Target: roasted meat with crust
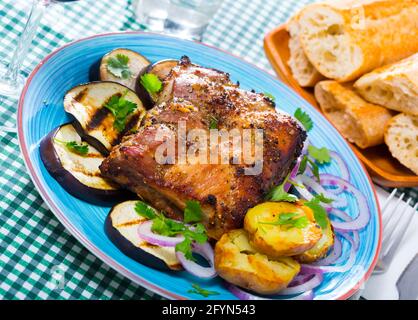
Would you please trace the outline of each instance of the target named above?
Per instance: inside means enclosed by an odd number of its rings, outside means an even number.
[[[204,223],[210,236],[218,240],[225,231],[242,227],[244,217],[248,209],[261,202],[271,187],[281,183],[288,174],[300,154],[307,134],[296,121],[288,115],[276,112],[272,101],[262,94],[240,89],[238,85],[232,83],[227,73],[194,65],[184,56],[165,80],[163,90],[155,107],[149,110],[142,127],[136,134],[125,137],[124,141],[113,149],[110,155],[102,164],[100,168],[104,176],[133,191],[146,201],[170,217],[181,219],[186,200],[196,200],[200,202],[204,215]],[[238,148],[230,140],[223,140],[217,136],[214,144],[209,144],[210,136],[209,130],[216,128],[221,132],[233,130],[243,135],[244,129],[253,129],[247,139],[253,141],[255,137],[254,129],[263,129],[263,139],[258,147],[262,146],[262,162],[257,161],[255,146],[248,151],[254,161],[243,162],[244,148]],[[167,146],[173,146],[175,159],[170,158],[167,147],[163,153],[156,156],[163,144]],[[204,139],[188,136],[184,138],[180,130],[185,130],[188,135],[192,131],[203,134]],[[205,154],[196,146],[206,139],[210,149]],[[191,158],[181,159],[184,151],[183,141]],[[218,158],[217,150],[228,150]],[[258,166],[259,171],[253,170],[252,175],[247,174]],[[165,162],[161,163],[161,155],[165,156]],[[211,158],[212,154],[216,155],[216,162]]]

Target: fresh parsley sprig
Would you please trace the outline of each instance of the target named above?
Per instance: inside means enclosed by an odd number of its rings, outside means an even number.
[[[322,229],[326,229],[329,223],[328,215],[325,208],[320,204],[322,203],[329,204],[333,202],[335,200],[325,197],[322,193],[314,196],[311,200],[304,203],[304,205],[310,208],[313,212],[315,220]]]
[[[184,222],[187,223],[200,222],[202,219],[202,210],[199,202],[194,200],[188,200],[190,201],[186,201],[186,207],[184,211]]]
[[[325,209],[321,204],[322,200],[326,199],[328,200],[332,200],[326,198],[322,195],[317,195],[309,201],[303,203],[313,211],[315,220],[322,229],[326,229],[328,225],[329,222],[327,213]]]
[[[312,145],[308,146],[308,151],[309,157],[308,155],[304,155],[299,166],[298,175],[303,174],[306,170],[308,162],[311,167],[313,174],[316,178],[318,182],[320,180],[319,171],[319,167],[317,163],[322,164],[327,164],[331,162],[331,157],[328,149],[324,147],[322,148],[318,148]]]
[[[135,208],[135,211],[140,215],[153,222],[151,229],[153,232],[164,236],[173,237],[181,234],[184,238],[184,240],[175,246],[175,250],[183,253],[188,260],[195,261],[192,250],[192,246],[193,242],[204,244],[208,240],[205,227],[201,223],[197,223],[202,220],[202,211],[199,202],[195,201],[186,201],[186,207],[184,211],[184,223],[167,218],[161,213],[160,213],[142,201],[137,201]],[[191,225],[186,225],[186,223],[195,223]]]
[[[209,129],[218,129],[218,125],[219,121],[215,116],[210,116],[209,122],[210,121],[209,125]]]
[[[114,121],[113,125],[115,129],[119,132],[121,132],[125,129],[128,115],[134,112],[138,108],[137,104],[125,99],[125,98],[129,90],[125,90],[127,91],[122,95],[116,94],[112,96],[109,100],[104,106],[106,108],[111,111],[114,117]]]
[[[146,73],[140,77],[140,82],[145,89],[146,89],[148,93],[152,94],[156,94],[162,90],[162,83],[158,77],[154,74],[150,73]]]
[[[317,181],[321,180],[320,179],[319,172],[319,166],[312,160],[306,155],[304,155],[301,161],[301,163],[299,167],[298,174],[299,175],[303,174],[306,170],[308,162],[310,164],[313,175],[316,177]]]
[[[208,290],[201,287],[200,285],[196,284],[192,284],[192,287],[193,289],[188,290],[188,293],[190,293],[202,295],[202,296],[207,298],[208,297],[211,295],[218,295],[221,293],[214,291]]]
[[[265,92],[264,91],[264,95],[268,98],[273,102],[275,102],[276,99],[275,98],[271,93]]]
[[[287,176],[281,185],[275,187],[270,190],[266,197],[266,200],[277,202],[283,201],[286,202],[295,202],[299,199],[294,195],[289,193],[284,190],[284,186],[285,186],[289,179],[289,176]]]
[[[318,148],[312,145],[309,145],[308,148],[308,152],[311,157],[320,164],[324,164],[332,162],[331,161],[331,157],[328,149],[324,147],[320,148]]]
[[[55,138],[54,141],[66,147],[69,151],[74,153],[80,155],[84,156],[88,154],[89,150],[89,148],[88,144],[83,142],[81,143],[74,141],[65,142]]]
[[[300,216],[300,214],[296,213],[281,213],[278,217],[276,221],[268,222],[259,222],[259,224],[271,225],[278,226],[285,226],[289,228],[295,228],[302,229],[308,226],[309,225],[309,221],[307,217],[305,216]]]
[[[313,122],[309,115],[300,108],[299,108],[295,111],[294,115],[297,120],[303,125],[306,130],[306,131],[310,131],[313,127]]]
[[[132,72],[130,71],[128,63],[129,63],[129,57],[125,55],[121,54],[117,54],[115,57],[111,57],[107,59],[107,70],[112,74],[117,77],[124,79],[128,79],[132,76]]]

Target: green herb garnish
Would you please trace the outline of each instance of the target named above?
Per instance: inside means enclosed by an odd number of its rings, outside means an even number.
[[[140,215],[149,220],[151,220],[157,217],[158,215],[155,209],[150,206],[147,204],[141,201],[137,201],[135,205],[135,211]]]
[[[290,228],[294,227],[299,229],[303,229],[309,225],[309,221],[307,217],[306,216],[296,217],[301,215],[297,213],[283,213],[278,216],[278,217],[276,221],[270,222],[258,222],[261,224],[269,225],[282,226],[286,226]]]
[[[265,92],[264,91],[264,95],[269,98],[272,102],[275,102],[276,99],[275,98],[271,93]]]
[[[161,91],[162,87],[162,83],[156,75],[151,73],[146,73],[140,77],[140,82],[145,89],[151,94],[155,94]]]
[[[326,210],[320,205],[321,201],[321,199],[323,200],[324,199],[323,195],[316,195],[314,198],[309,201],[303,204],[312,209],[312,210],[314,214],[314,217],[319,226],[323,229],[327,228],[329,222],[328,220],[328,216]]]
[[[54,141],[55,141],[64,146],[70,151],[76,154],[84,156],[88,154],[89,150],[89,146],[88,144],[83,142],[81,143],[77,143],[76,141],[72,141],[68,142],[62,141],[55,138]]]
[[[204,297],[208,297],[211,295],[219,295],[219,292],[207,290],[201,287],[200,285],[196,284],[192,284],[192,287],[193,289],[188,290],[188,293],[192,293],[201,295]]]
[[[313,127],[313,122],[309,115],[300,108],[299,108],[295,111],[294,115],[297,120],[304,126],[307,131],[310,131]]]
[[[137,201],[135,208],[135,211],[140,215],[152,221],[153,223],[151,229],[154,233],[170,237],[181,235],[185,238],[182,242],[176,245],[175,250],[184,254],[187,259],[195,261],[192,251],[192,243],[195,242],[202,244],[208,240],[205,228],[202,223],[195,223],[202,220],[202,211],[199,202],[195,201],[187,201],[185,210],[184,212],[185,222],[181,222],[166,218],[163,214],[158,212],[148,205],[141,201]],[[194,224],[190,226],[185,224],[194,222]]]
[[[318,148],[312,145],[309,145],[308,150],[309,155],[319,163],[321,164],[328,163],[332,160],[331,159],[328,149],[324,147],[322,148]]]
[[[130,70],[128,65],[129,61],[129,57],[125,55],[121,54],[117,54],[116,57],[110,57],[107,61],[107,70],[115,76],[123,79],[127,79],[131,77],[132,76],[132,72]]]
[[[317,199],[321,202],[327,204],[331,204],[334,200],[335,199],[328,198],[324,196],[325,195],[321,193],[317,195],[316,194]]]
[[[306,170],[308,162],[309,163],[311,167],[313,175],[316,177],[317,181],[320,181],[319,170],[319,168],[317,164],[313,161],[306,155],[304,155],[301,161],[298,172],[298,175],[300,175],[304,173]]]
[[[212,116],[211,115],[210,120],[209,129],[216,129],[218,128],[218,124],[219,120],[216,117]]]
[[[291,202],[295,202],[299,199],[294,195],[289,193],[284,190],[284,187],[288,181],[289,177],[289,176],[285,178],[285,179],[281,185],[277,186],[270,190],[266,197],[266,201],[267,200],[278,202],[280,201]]]
[[[125,128],[127,120],[128,115],[135,111],[138,106],[134,103],[125,99],[125,97],[128,92],[127,90],[122,96],[116,94],[112,96],[109,101],[103,106],[110,110],[113,115],[115,119],[113,125],[118,132],[122,132]]]
[[[199,202],[194,200],[189,200],[191,201],[186,201],[186,207],[184,211],[184,221],[185,223],[189,223],[198,222],[202,220],[202,212],[201,207]]]

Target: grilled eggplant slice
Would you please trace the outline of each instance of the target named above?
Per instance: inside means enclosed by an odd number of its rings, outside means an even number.
[[[142,72],[151,64],[150,61],[140,54],[134,51],[127,49],[120,48],[112,51],[104,56],[101,61],[100,68],[100,80],[105,81],[111,81],[119,83],[133,90],[135,90],[136,81],[140,73]],[[121,58],[124,63],[121,64]],[[125,65],[126,69],[123,68]]]
[[[160,81],[164,81],[164,80],[169,74],[174,67],[178,64],[179,60],[170,59],[162,60],[150,65],[140,73],[136,82],[136,87],[135,89],[138,95],[144,103],[145,107],[148,109],[152,108],[158,99],[158,94],[151,94],[145,89],[141,83],[141,76],[147,73],[155,74],[159,79]]]
[[[117,205],[112,208],[107,217],[105,223],[105,232],[109,238],[125,255],[142,264],[153,268],[165,271],[169,270],[176,271],[182,270],[181,265],[177,258],[173,247],[161,247],[149,244],[140,238],[137,231],[138,227],[141,223],[147,220],[139,215],[135,212],[135,207],[136,201],[127,201]]]
[[[137,130],[140,126],[142,118],[145,114],[145,110],[141,101],[133,91],[126,87],[114,82],[94,82],[77,86],[67,92],[64,99],[64,110],[74,117],[76,121],[74,125],[77,131],[83,139],[100,151],[104,155],[108,155],[111,148],[120,142],[123,136]],[[105,107],[115,97],[122,98],[127,101],[133,103],[137,106],[135,110],[127,115],[124,121],[124,129],[116,126],[116,118],[109,109]]]
[[[43,139],[40,145],[40,150],[41,158],[47,170],[61,185],[67,192],[80,199],[93,204],[108,206],[130,198],[132,199],[134,195],[128,191],[122,190],[117,185],[101,176],[99,166],[104,158],[95,148],[89,145],[87,147],[86,154],[79,154],[68,148],[67,143],[74,142],[79,145],[83,142],[71,124],[65,124],[54,130]]]

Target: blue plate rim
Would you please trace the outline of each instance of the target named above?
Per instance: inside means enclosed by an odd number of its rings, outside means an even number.
[[[75,227],[71,223],[66,216],[55,204],[49,196],[39,179],[30,158],[29,153],[24,136],[24,130],[22,120],[23,108],[26,94],[33,78],[45,62],[62,50],[77,43],[88,41],[95,38],[111,36],[117,36],[129,34],[136,34],[144,36],[155,36],[178,40],[174,37],[156,33],[136,31],[122,31],[97,34],[72,41],[56,49],[49,54],[33,69],[26,82],[19,99],[17,114],[18,141],[19,145],[27,171],[31,179],[43,200],[57,218],[75,238],[97,257],[116,271],[140,285],[166,298],[182,300],[187,300],[187,298],[166,290],[133,273],[109,256],[103,253]],[[381,209],[378,201],[375,187],[364,165],[357,157],[349,144],[344,139],[344,142],[355,156],[368,180],[373,193],[378,215],[379,236],[377,245],[375,255],[367,271],[361,279],[349,290],[336,299],[343,300],[347,299],[357,292],[370,276],[377,263],[381,248],[382,238],[382,220]],[[255,65],[237,56],[219,48],[203,43],[182,39],[181,41],[189,42],[211,48],[222,53],[233,57],[268,76],[273,81],[280,81],[266,71]],[[319,111],[320,116],[326,119]],[[292,91],[294,89],[288,88]]]

